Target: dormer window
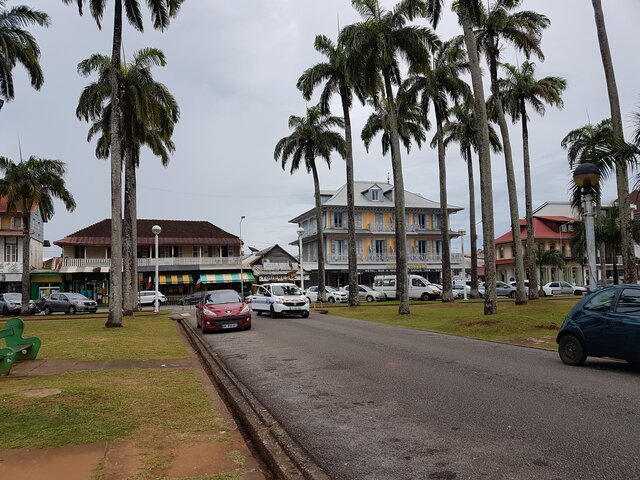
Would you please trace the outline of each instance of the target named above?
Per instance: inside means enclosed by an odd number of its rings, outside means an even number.
[[[380,199],[380,190],[378,189],[372,189],[370,192],[372,202],[373,201],[379,201]]]

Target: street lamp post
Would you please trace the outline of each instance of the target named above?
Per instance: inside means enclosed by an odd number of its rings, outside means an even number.
[[[154,312],[157,313],[159,312],[159,250],[159,236],[162,230],[159,225],[154,225],[152,228],[152,232],[155,236],[155,285],[154,308]]]
[[[241,298],[244,302],[244,290],[243,267],[242,256],[243,258],[242,252],[243,248],[242,233],[242,222],[245,218],[244,214],[240,219],[239,226],[239,238],[241,243],[240,244],[240,272],[241,294]]]
[[[573,177],[574,182],[581,190],[583,194],[585,211],[585,231],[587,247],[587,256],[589,271],[589,290],[594,291],[597,286],[596,263],[595,240],[595,232],[592,190],[598,186],[600,175],[600,171],[596,165],[589,163],[585,163],[580,165],[574,170]]]
[[[462,264],[463,292],[463,296],[464,300],[467,300],[466,279],[466,270],[464,252],[464,235],[466,234],[465,230],[460,230],[459,232],[461,240],[461,255],[462,259],[461,260]]]
[[[300,227],[296,230],[298,237],[299,256],[300,278],[300,284],[301,290],[305,291],[304,290],[304,278],[303,273],[302,250],[302,236],[304,232],[304,228]]]

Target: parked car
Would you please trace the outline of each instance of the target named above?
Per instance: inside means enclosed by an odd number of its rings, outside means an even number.
[[[17,315],[20,313],[22,302],[22,297],[21,293],[7,292],[9,293],[0,294],[0,310],[4,316],[13,315]],[[29,308],[31,315],[35,314],[38,310],[34,301],[29,299]]]
[[[412,274],[408,276],[408,288],[409,298],[425,300],[436,299],[441,296],[441,287],[435,284],[430,283],[425,277]],[[387,299],[392,298],[396,298],[396,275],[377,275],[374,277],[373,290],[384,293]]]
[[[625,360],[634,365],[640,365],[640,285],[623,284],[602,289],[587,295],[576,304],[565,319],[557,336],[559,356],[565,364],[573,366],[582,365],[588,356],[601,357],[610,357]]]
[[[471,294],[471,290],[470,286],[466,285],[457,284],[453,284],[453,286],[452,286],[454,298],[464,298],[464,292],[466,289],[466,295],[469,299]]]
[[[137,294],[139,299],[138,302],[140,306],[153,306],[155,299],[155,290],[148,290],[146,291],[141,291]],[[165,295],[158,291],[158,297],[161,306],[167,303],[167,299]]]
[[[379,301],[383,301],[387,300],[387,296],[382,292],[377,291],[365,285],[358,285],[358,296],[359,300],[364,301],[370,302]],[[349,286],[347,285],[343,287],[342,286],[342,290],[348,293],[349,291]]]
[[[309,300],[301,289],[294,284],[288,283],[273,283],[254,286],[256,292],[250,297],[251,309],[259,315],[267,313],[273,318],[285,315],[299,315],[304,318],[308,317],[310,311]]]
[[[328,303],[333,303],[337,302],[344,303],[348,301],[348,296],[347,292],[343,291],[331,286],[325,286],[326,295]],[[318,286],[313,286],[306,289],[306,296],[310,302],[318,302]]]
[[[525,291],[528,296],[529,293],[529,280],[527,279],[524,280],[525,287]],[[512,281],[508,283],[513,287],[517,289],[516,284],[517,286],[517,282],[516,281]]]
[[[196,292],[189,295],[187,295],[179,299],[177,303],[180,305],[195,305],[201,302],[206,293],[207,292]]]
[[[506,283],[501,281],[496,281],[496,292],[497,296],[503,296],[513,298],[516,294],[516,288]],[[480,297],[484,297],[485,293],[485,282],[480,283],[478,288]]]
[[[588,293],[588,289],[585,287],[575,285],[568,282],[562,281],[555,282],[549,282],[542,287],[545,296],[562,295],[583,295]]]
[[[236,329],[249,330],[251,327],[251,309],[250,305],[242,301],[239,294],[234,290],[216,290],[203,293],[201,297],[201,301],[196,304],[196,319],[197,327],[202,329],[202,333],[205,334],[210,331]]]
[[[97,303],[94,301],[81,294],[72,292],[62,292],[60,293],[55,293],[41,299],[41,310],[47,315],[56,312],[62,312],[70,314],[74,314],[80,312],[86,312],[95,313],[97,310]]]

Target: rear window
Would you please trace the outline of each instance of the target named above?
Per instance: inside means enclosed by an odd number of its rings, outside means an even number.
[[[625,288],[622,292],[618,301],[616,309],[616,313],[624,313],[631,314],[640,315],[640,289]]]

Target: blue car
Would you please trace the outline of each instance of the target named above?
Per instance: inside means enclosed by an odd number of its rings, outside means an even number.
[[[576,304],[564,321],[556,339],[559,346],[559,356],[565,364],[575,366],[582,365],[588,356],[601,357],[608,357],[625,360],[634,365],[640,365],[640,285],[628,285],[624,284],[605,288],[590,294]]]

